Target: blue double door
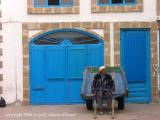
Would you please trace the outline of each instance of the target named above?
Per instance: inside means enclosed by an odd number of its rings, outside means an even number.
[[[83,72],[86,66],[98,66],[103,65],[104,61],[103,46],[102,44],[82,45],[63,44],[63,43],[60,45],[45,46],[35,45],[31,45],[30,48],[30,100],[31,104],[68,104],[81,103],[83,102],[81,98],[80,93],[83,75]]]
[[[120,41],[121,47],[121,64],[125,72],[127,80],[128,80],[129,93],[129,97],[127,99],[128,102],[141,103],[146,103],[150,102],[151,98],[151,93],[150,70],[150,33],[149,29],[124,29],[122,30],[121,31],[121,37]]]

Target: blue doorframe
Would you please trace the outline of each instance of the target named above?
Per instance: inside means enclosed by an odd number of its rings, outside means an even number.
[[[149,103],[151,100],[151,83],[150,60],[150,29],[121,29],[120,47],[121,55],[121,60],[120,58],[121,64],[126,73],[126,78],[127,76],[129,80],[130,79],[128,82],[129,86],[129,95],[128,102],[145,103]],[[131,75],[137,72],[139,70],[138,74],[136,75],[140,77],[139,81],[136,77],[137,80],[135,82],[130,80],[135,78],[135,76]],[[139,56],[141,59],[142,60],[138,60],[143,64],[139,64],[140,62],[136,62],[135,56],[136,57],[138,57],[139,54],[143,56]],[[129,70],[134,68],[138,69],[132,72]],[[139,66],[137,66],[135,67],[134,64]],[[142,80],[141,79],[141,78],[146,78]],[[131,55],[132,53],[133,55],[133,56]],[[142,46],[139,45],[141,44]],[[132,66],[133,63],[133,68]],[[127,61],[128,59],[128,63]],[[143,61],[144,59],[144,63]],[[137,47],[139,48],[136,48]],[[144,71],[141,71],[142,70]]]
[[[83,102],[80,96],[80,88],[83,76],[82,75],[83,69],[87,66],[100,66],[104,64],[104,41],[95,35],[91,33],[84,31],[76,29],[58,29],[56,30],[50,31],[40,35],[31,40],[29,44],[30,64],[30,104],[74,104],[81,103]],[[49,34],[53,34],[57,32],[61,32],[61,31],[65,32],[66,31],[74,31],[82,33],[95,39],[99,41],[99,43],[97,44],[75,44],[71,43],[68,39],[64,39],[64,37],[61,43],[62,44],[54,45],[36,45],[35,42],[36,41],[42,37]]]

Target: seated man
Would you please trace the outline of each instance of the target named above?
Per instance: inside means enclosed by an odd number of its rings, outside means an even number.
[[[107,100],[107,107],[110,111],[111,109],[111,104],[113,92],[115,91],[115,85],[111,75],[107,74],[105,71],[105,66],[101,66],[99,69],[99,73],[94,76],[93,84],[92,89],[93,94],[95,94],[97,106],[100,111],[100,113],[104,113],[102,112],[103,108],[103,100]]]

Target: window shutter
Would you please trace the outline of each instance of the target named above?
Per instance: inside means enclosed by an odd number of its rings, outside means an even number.
[[[60,0],[62,6],[63,5],[72,5],[73,4],[73,0]]]
[[[38,7],[45,7],[46,5],[46,0],[35,0],[35,6]]]
[[[112,0],[112,4],[118,4],[123,3],[123,0]]]
[[[99,0],[99,4],[108,4],[109,2],[109,0]]]
[[[135,3],[135,0],[125,0],[125,3]]]
[[[60,5],[60,4],[59,0],[48,0],[48,5]]]

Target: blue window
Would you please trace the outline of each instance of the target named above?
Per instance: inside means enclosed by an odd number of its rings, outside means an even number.
[[[99,0],[97,1],[98,5],[126,5],[135,4],[136,2],[136,0]]]
[[[64,7],[73,6],[73,0],[34,0],[34,6],[37,7]]]

